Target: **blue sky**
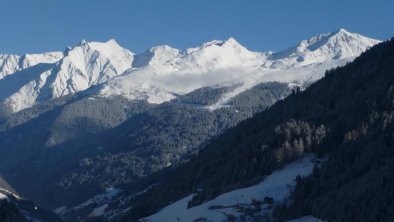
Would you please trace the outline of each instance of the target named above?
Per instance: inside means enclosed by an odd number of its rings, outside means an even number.
[[[394,35],[394,0],[250,0],[111,0],[0,0],[0,53],[14,53],[19,54],[57,50],[62,50],[68,45],[74,45],[82,39],[90,41],[105,41],[112,38],[116,39],[120,45],[137,53],[156,45],[167,44],[180,49],[196,46],[204,42],[216,39],[236,38],[239,42],[251,50],[262,51],[270,50],[275,51],[284,49],[295,44],[300,40],[305,39],[319,33],[332,31],[342,27],[352,32],[357,32],[364,35],[380,39],[386,39]]]

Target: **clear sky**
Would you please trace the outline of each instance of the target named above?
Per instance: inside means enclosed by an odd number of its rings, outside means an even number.
[[[394,36],[394,0],[239,0],[0,0],[0,53],[13,53],[20,54],[58,50],[62,50],[68,45],[72,46],[84,39],[88,41],[105,41],[112,38],[116,39],[118,43],[136,53],[141,52],[153,46],[167,44],[177,48],[183,49],[196,46],[204,42],[216,39],[236,38],[239,42],[251,50],[262,51],[270,50],[275,51],[284,49],[295,44],[299,41],[319,33],[333,31],[342,27],[352,32],[356,32],[373,38],[384,39]]]

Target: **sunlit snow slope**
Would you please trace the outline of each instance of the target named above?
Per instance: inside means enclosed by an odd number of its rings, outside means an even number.
[[[260,201],[262,207],[260,215],[272,208],[272,203],[263,203],[265,198],[273,198],[273,203],[282,203],[288,195],[291,189],[290,188],[295,186],[295,179],[297,175],[302,176],[306,176],[312,173],[315,157],[310,155],[303,158],[288,165],[284,168],[274,172],[257,185],[232,191],[221,195],[212,200],[195,207],[188,208],[187,205],[194,195],[192,194],[164,208],[157,213],[145,219],[150,222],[170,221],[191,222],[201,220],[201,221],[218,222],[225,221],[230,214],[237,218],[239,218],[242,214],[241,207],[253,207],[253,201]]]
[[[141,54],[136,55],[120,46],[113,40],[103,43],[83,41],[74,47],[69,47],[63,52],[19,56],[13,55],[0,55],[0,101],[8,105],[15,112],[31,106],[38,102],[45,101],[89,89],[93,86],[98,85],[91,93],[106,97],[121,95],[131,100],[146,100],[151,103],[161,103],[206,86],[216,87],[237,84],[233,91],[228,93],[217,103],[208,108],[213,109],[219,108],[234,96],[259,83],[264,82],[277,81],[301,85],[315,80],[321,77],[327,69],[342,65],[379,41],[340,29],[334,32],[322,34],[303,41],[293,47],[278,53],[266,52],[251,52],[232,38],[222,42],[217,40],[205,43],[198,47],[184,50],[179,50],[166,45],[154,47]]]

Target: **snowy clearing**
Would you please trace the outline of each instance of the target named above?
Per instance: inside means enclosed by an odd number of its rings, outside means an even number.
[[[306,176],[312,173],[315,157],[312,155],[306,155],[305,157],[288,165],[282,169],[277,171],[266,177],[266,179],[257,185],[232,191],[221,195],[216,198],[201,205],[188,209],[187,210],[187,205],[194,195],[192,194],[164,208],[159,212],[144,219],[141,221],[158,222],[174,221],[187,222],[192,222],[198,219],[205,219],[210,222],[220,222],[226,219],[231,214],[237,217],[241,216],[240,209],[244,206],[251,206],[252,200],[266,202],[267,198],[273,198],[273,203],[283,202],[288,195],[290,191],[295,184],[295,179],[297,175]],[[263,204],[263,210],[269,210],[272,206],[272,204]]]

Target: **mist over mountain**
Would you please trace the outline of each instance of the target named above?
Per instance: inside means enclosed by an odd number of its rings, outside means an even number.
[[[147,191],[130,200],[126,206],[133,206],[121,220],[126,221],[140,219],[150,221],[170,220],[193,221],[272,221],[271,211],[274,207],[274,220],[285,221],[300,217],[302,221],[356,221],[391,221],[393,214],[394,193],[391,188],[393,181],[393,151],[394,75],[394,40],[389,40],[372,48],[347,65],[328,71],[322,79],[311,85],[304,91],[295,93],[276,103],[269,108],[244,121],[213,140],[187,163],[175,169]],[[305,157],[312,154],[324,158],[307,165]],[[305,175],[306,168],[310,170],[309,175]]]
[[[136,54],[122,47],[113,39],[103,43],[83,41],[60,52],[19,55],[0,55],[0,173],[24,199],[33,201],[38,205],[53,210],[66,221],[84,221],[80,218],[89,218],[89,221],[132,220],[147,216],[168,204],[193,193],[199,188],[204,188],[191,202],[190,207],[209,201],[221,194],[253,183],[256,175],[274,171],[303,156],[304,152],[329,153],[326,147],[320,148],[325,133],[330,135],[335,126],[329,124],[330,120],[318,121],[324,113],[332,113],[326,106],[331,106],[334,99],[324,97],[320,102],[325,104],[321,110],[313,106],[311,97],[318,98],[329,90],[321,86],[328,81],[327,70],[343,66],[348,67],[361,54],[381,41],[340,29],[333,32],[320,34],[282,51],[276,52],[252,52],[233,39],[211,41],[196,47],[182,50],[165,45],[153,47],[140,54]],[[346,71],[343,78],[336,74],[335,82],[354,87]],[[283,151],[281,159],[276,149],[282,144],[286,149],[292,149],[292,155]],[[268,160],[260,165],[245,166],[243,162],[254,163],[252,156],[258,157],[258,161]],[[221,172],[211,172],[220,182],[204,174],[209,167]],[[288,215],[303,216],[295,210],[281,209]],[[266,151],[254,150],[258,144],[261,149],[262,142],[267,145]],[[283,145],[279,137],[286,137],[290,145]],[[376,58],[370,55],[372,68]],[[368,80],[360,74],[360,83]],[[246,167],[247,172],[239,171],[239,167]],[[334,86],[331,90],[340,91],[340,87]],[[273,134],[269,134],[274,128],[280,130]],[[303,95],[310,95],[305,99],[298,99]],[[349,93],[349,100],[356,96]],[[335,110],[341,116],[343,110]],[[301,108],[304,103],[308,110]],[[342,98],[343,93],[334,98]],[[355,70],[363,71],[354,65]],[[300,152],[301,141],[304,147]]]
[[[275,53],[265,52],[251,52],[232,38],[222,42],[217,40],[205,43],[200,46],[183,50],[175,49],[165,45],[154,47],[141,54],[137,55],[118,45],[114,39],[103,43],[82,41],[74,47],[68,47],[62,52],[55,52],[22,56],[10,55],[0,55],[0,87],[3,89],[0,94],[0,101],[9,106],[12,111],[16,112],[42,102],[90,89],[95,91],[91,93],[105,97],[120,95],[132,100],[144,100],[156,104],[165,102],[203,87],[223,86],[243,82],[243,86],[235,88],[233,92],[229,92],[225,100],[216,105],[221,105],[235,95],[259,83],[272,81],[301,83],[320,78],[325,69],[343,64],[380,41],[378,41],[341,29],[334,32],[322,34],[301,42],[296,46],[284,51]]]

